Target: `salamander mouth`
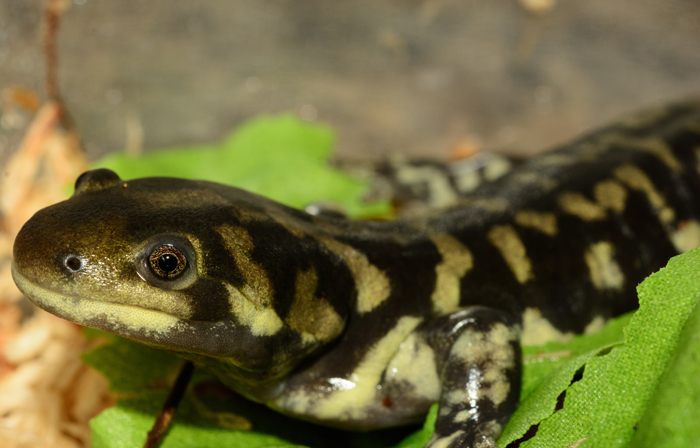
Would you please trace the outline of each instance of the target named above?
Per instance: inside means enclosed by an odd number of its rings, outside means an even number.
[[[38,285],[25,277],[13,260],[12,267],[12,276],[18,288],[29,300],[43,310],[74,323],[109,332],[149,345],[154,345],[165,349],[212,356],[231,356],[220,336],[223,332],[231,331],[232,324],[228,322],[207,322],[187,321],[163,312],[134,306],[101,301],[59,293]]]

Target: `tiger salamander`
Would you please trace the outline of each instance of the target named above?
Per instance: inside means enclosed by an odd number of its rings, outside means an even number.
[[[168,178],[121,179],[106,168],[81,174],[72,198],[37,212],[23,227],[14,244],[13,277],[19,288],[38,306],[67,320],[114,333],[176,354],[210,371],[239,394],[292,417],[342,428],[364,430],[420,422],[433,402],[439,402],[438,421],[429,448],[491,447],[517,405],[520,385],[520,344],[537,344],[599,329],[607,319],[636,308],[635,286],[673,256],[700,245],[700,103],[691,102],[642,113],[529,161],[498,180],[476,190],[445,211],[416,218],[384,222],[370,222],[311,215],[239,189],[208,182]]]

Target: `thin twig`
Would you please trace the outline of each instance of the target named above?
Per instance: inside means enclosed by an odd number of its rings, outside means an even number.
[[[63,129],[73,134],[81,151],[84,152],[82,141],[77,126],[70,113],[66,107],[61,96],[58,81],[58,62],[57,39],[60,20],[62,16],[71,4],[66,0],[47,0],[44,15],[45,20],[44,29],[44,45],[46,61],[46,90],[49,103],[54,103],[58,106],[59,116],[59,121]]]
[[[149,432],[143,448],[156,448],[159,444],[168,428],[177,407],[182,398],[193,373],[194,367],[192,362],[188,361],[183,364],[177,379],[157,417],[155,422],[152,428]]]
[[[45,19],[44,42],[46,61],[46,89],[49,100],[60,103],[60,96],[57,77],[58,67],[57,42],[57,36],[60,18],[64,11],[61,0],[48,0],[45,10]]]

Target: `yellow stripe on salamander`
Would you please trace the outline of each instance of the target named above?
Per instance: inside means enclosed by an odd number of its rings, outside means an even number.
[[[351,246],[344,244],[330,238],[319,237],[318,240],[333,252],[344,260],[350,270],[355,281],[358,294],[356,309],[361,314],[369,312],[385,301],[390,295],[390,284],[389,280],[384,273],[375,266],[370,263],[366,256]]]
[[[441,263],[436,266],[436,281],[435,288],[431,297],[434,311],[439,314],[444,314],[456,311],[458,309],[461,295],[460,284],[461,279],[473,266],[473,258],[471,252],[462,243],[452,236],[445,234],[432,235],[431,239],[436,246],[443,260]]]
[[[525,283],[533,278],[532,269],[532,264],[526,253],[526,248],[513,227],[509,225],[498,225],[491,228],[487,235],[492,244],[497,247],[519,283]]]

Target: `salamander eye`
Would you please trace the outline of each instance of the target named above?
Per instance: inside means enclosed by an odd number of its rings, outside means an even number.
[[[171,245],[164,245],[156,248],[151,253],[149,257],[149,261],[151,268],[156,275],[163,279],[174,279],[184,271],[187,266],[187,258],[179,249]]]
[[[136,254],[134,267],[139,277],[150,285],[167,290],[180,290],[188,287],[197,280],[197,259],[195,250],[189,240],[184,236],[173,233],[166,233],[153,236],[144,242]]]

